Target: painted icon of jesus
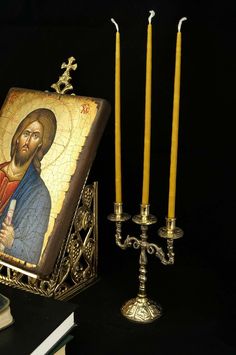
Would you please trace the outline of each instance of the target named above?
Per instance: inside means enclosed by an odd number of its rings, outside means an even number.
[[[44,108],[38,108],[27,115],[19,124],[12,139],[10,156],[11,160],[0,164],[0,244],[5,253],[33,264],[37,264],[40,257],[44,236],[48,226],[49,216],[51,208],[51,201],[50,194],[44,182],[40,176],[41,168],[41,161],[50,148],[54,140],[57,127],[57,122],[54,114],[51,110]],[[15,209],[12,218],[8,219],[8,212],[12,200],[15,200]]]

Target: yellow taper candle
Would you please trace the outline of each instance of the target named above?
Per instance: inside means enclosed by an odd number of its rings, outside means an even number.
[[[151,10],[150,15],[148,19],[147,40],[146,64],[146,75],[145,98],[145,119],[144,142],[144,147],[143,170],[143,180],[142,201],[142,205],[146,205],[149,204],[149,194],[150,172],[150,157],[151,135],[151,106],[152,72],[152,28],[151,19],[155,16],[155,12]]]
[[[176,50],[175,67],[174,90],[173,106],[172,127],[171,152],[170,163],[169,189],[168,214],[168,218],[175,218],[175,210],[176,188],[177,165],[178,143],[179,117],[180,90],[181,61],[181,26],[183,21],[188,19],[185,17],[179,21],[178,28],[176,43]]]
[[[115,189],[116,193],[115,194],[115,203],[122,203],[122,193],[121,172],[121,134],[120,119],[121,113],[120,115],[121,110],[120,97],[120,35],[119,28],[117,24],[114,19],[110,19],[116,27],[116,38],[115,61]]]

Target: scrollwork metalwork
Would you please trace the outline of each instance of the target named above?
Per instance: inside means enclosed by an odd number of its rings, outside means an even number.
[[[97,279],[97,246],[98,242],[97,227],[97,183],[85,186],[81,199],[81,203],[78,203],[71,225],[69,233],[63,244],[52,273],[46,279],[36,278],[25,275],[24,271],[17,271],[0,264],[0,282],[7,285],[44,296],[48,297],[52,297],[60,299],[65,299],[70,297]]]

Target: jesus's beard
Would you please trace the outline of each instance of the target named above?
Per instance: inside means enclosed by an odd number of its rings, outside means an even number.
[[[17,146],[15,154],[15,162],[16,166],[21,167],[29,161],[31,161],[33,158],[38,147],[35,147],[35,149],[33,151],[29,149],[28,150],[28,151],[23,154],[22,153],[19,149],[19,147]]]

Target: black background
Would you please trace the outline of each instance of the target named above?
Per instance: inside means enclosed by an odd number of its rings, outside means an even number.
[[[74,299],[80,305],[81,323],[75,338],[69,347],[71,353],[77,354],[157,354],[232,354],[236,353],[233,326],[235,319],[235,283],[234,279],[235,243],[235,116],[236,6],[234,1],[132,1],[27,1],[1,1],[0,20],[0,100],[2,104],[9,88],[13,86],[47,91],[61,73],[60,64],[72,55],[77,59],[78,69],[72,74],[75,93],[79,95],[105,98],[112,104],[112,111],[98,151],[89,179],[99,181],[99,270],[100,282]],[[176,32],[179,19],[184,16],[188,17],[182,28],[182,61],[179,148],[176,209],[178,225],[185,231],[185,237],[176,242],[176,264],[172,267],[164,267],[153,257],[149,257],[148,293],[164,307],[164,317],[159,321],[145,327],[130,323],[120,316],[119,308],[122,303],[137,294],[138,252],[133,250],[121,251],[114,243],[114,225],[107,221],[107,215],[113,211],[114,189],[114,73],[115,29],[109,18],[114,17],[119,24],[121,35],[121,74],[123,194],[124,210],[133,215],[139,213],[142,189],[142,172],[146,37],[147,18],[151,9],[156,10],[156,16],[153,20],[153,78],[152,104],[152,141],[150,195],[151,213],[158,216],[158,225],[151,228],[150,239],[165,247],[155,231],[163,224],[167,209],[170,143]],[[123,232],[138,235],[139,229],[129,221]]]

